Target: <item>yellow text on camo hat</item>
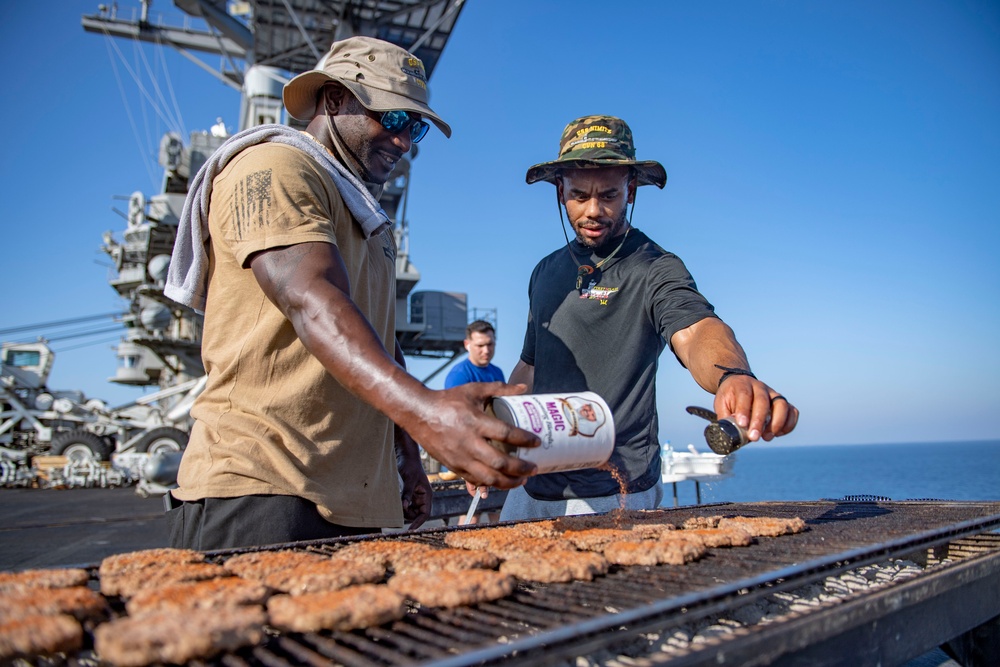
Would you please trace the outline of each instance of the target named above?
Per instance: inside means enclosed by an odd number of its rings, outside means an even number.
[[[451,128],[428,105],[427,77],[422,62],[404,49],[389,42],[369,37],[355,36],[333,43],[330,50],[315,69],[298,75],[289,81],[283,88],[283,103],[289,114],[298,120],[309,121],[315,116],[318,91],[326,83],[332,81],[340,83],[349,89],[367,109],[374,111],[403,110],[418,113],[435,124],[447,137],[451,137]]]
[[[636,171],[639,185],[653,184],[663,189],[667,179],[664,167],[657,161],[636,161],[632,132],[624,120],[611,116],[587,116],[572,121],[565,128],[560,141],[559,157],[555,160],[534,165],[527,170],[526,183],[531,184],[540,181],[555,183],[560,170],[628,166]]]

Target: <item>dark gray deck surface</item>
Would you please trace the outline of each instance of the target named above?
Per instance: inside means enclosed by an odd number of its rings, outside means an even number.
[[[167,531],[161,496],[141,498],[132,487],[113,489],[98,488],[54,490],[30,489],[0,489],[0,570],[17,570],[62,566],[98,564],[104,557],[118,553],[167,546]],[[471,499],[463,488],[435,490],[435,511],[452,516],[465,513]],[[480,506],[483,510],[499,508],[505,493],[495,492]],[[443,525],[442,519],[427,521],[426,526]]]
[[[22,489],[0,489],[0,569],[9,570],[74,565],[95,564],[108,555],[141,549],[167,546],[166,526],[161,497],[141,498],[133,488],[95,489],[60,490]]]

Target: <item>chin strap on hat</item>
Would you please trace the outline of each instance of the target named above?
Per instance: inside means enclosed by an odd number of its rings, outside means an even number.
[[[384,189],[384,184],[379,184],[372,181],[366,169],[357,155],[347,145],[333,121],[331,112],[324,93],[324,112],[326,124],[336,153],[341,157],[341,161],[357,178],[363,182],[376,201],[380,198]],[[349,91],[345,89],[344,94],[351,95]]]

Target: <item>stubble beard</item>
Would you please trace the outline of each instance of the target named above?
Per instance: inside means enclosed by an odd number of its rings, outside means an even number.
[[[624,232],[627,222],[627,209],[623,208],[618,218],[612,225],[609,234],[599,243],[583,235],[577,229],[576,236],[578,243],[591,250],[598,252],[611,249],[613,243],[617,242],[619,236]]]

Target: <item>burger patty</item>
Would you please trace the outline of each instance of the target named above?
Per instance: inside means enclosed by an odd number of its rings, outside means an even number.
[[[599,528],[604,528],[615,527],[614,520],[605,515],[585,514],[587,515],[573,515],[556,518],[553,522],[553,526],[557,533],[562,534],[572,531],[578,531]]]
[[[609,566],[607,559],[597,553],[555,549],[542,552],[514,557],[503,562],[500,566],[500,572],[512,575],[521,580],[547,583],[580,580],[590,581],[596,576],[605,574]]]
[[[427,544],[400,540],[373,540],[350,544],[334,553],[335,558],[345,558],[357,561],[366,561],[387,567],[395,567],[397,562],[402,562],[415,554],[431,551],[435,548]]]
[[[165,564],[159,567],[147,566],[101,577],[100,584],[102,593],[109,596],[118,595],[127,598],[133,596],[142,590],[156,588],[178,583],[198,581],[231,576],[223,566],[201,562],[186,562],[177,564]]]
[[[99,621],[105,618],[108,612],[107,602],[101,594],[82,586],[51,589],[41,588],[30,588],[15,592],[0,592],[0,623],[6,623],[28,615],[43,615],[50,616],[67,614],[82,622],[87,621]]]
[[[742,528],[750,532],[754,537],[772,537],[803,532],[806,527],[805,523],[801,518],[749,517],[738,516],[731,518],[723,518],[719,521],[718,528],[724,528],[735,527]]]
[[[747,546],[752,543],[753,537],[749,531],[737,526],[721,527],[715,528],[703,528],[685,529],[679,533],[681,537],[689,534],[699,536],[708,548],[720,547],[730,547]]]
[[[505,526],[502,528],[508,528],[514,533],[529,537],[555,537],[559,535],[559,531],[556,528],[556,524],[555,520],[549,519],[544,520],[527,522],[510,526]]]
[[[88,574],[84,569],[70,568],[64,569],[35,569],[16,572],[0,572],[0,593],[7,592],[15,592],[35,588],[62,588],[86,585],[88,578]]]
[[[636,539],[636,535],[629,529],[609,528],[589,528],[585,529],[568,531],[564,535],[565,539],[579,549],[590,551],[601,551],[604,545],[612,542]]]
[[[129,615],[136,616],[155,612],[168,611],[185,613],[190,609],[217,609],[230,606],[253,605],[262,605],[270,595],[270,589],[261,583],[234,577],[228,577],[203,581],[179,583],[140,591],[125,604]]]
[[[317,562],[310,562],[275,572],[264,578],[263,583],[274,589],[294,595],[333,591],[357,584],[374,583],[382,580],[386,572],[385,566],[368,561],[338,557]]]
[[[744,529],[754,537],[774,537],[802,532],[807,528],[805,522],[799,517],[790,518],[770,517],[752,517],[738,516],[734,517],[714,516],[694,517],[685,521],[683,525],[684,529],[701,528],[725,528],[734,527]]]
[[[223,563],[223,567],[234,575],[248,579],[262,580],[273,573],[304,564],[326,561],[330,557],[315,553],[303,551],[280,550],[278,551],[265,551],[245,553],[231,557]]]
[[[117,667],[138,667],[154,663],[183,663],[199,658],[207,658],[222,652],[233,651],[245,646],[259,643],[264,638],[263,627],[268,617],[261,606],[232,606],[212,609],[190,609],[178,614],[175,609],[121,618],[97,627],[94,633],[95,650],[103,661],[112,663]]]
[[[60,653],[73,653],[82,649],[84,633],[80,623],[71,616],[63,614],[54,615],[21,615],[16,619],[0,622],[0,663],[6,663],[16,658],[30,659]]]
[[[558,537],[559,533],[556,529],[556,521],[552,520],[543,521],[512,525],[504,525],[485,528],[470,529],[449,533],[445,537],[445,543],[449,546],[457,548],[489,550],[492,545],[535,538],[550,539]]]
[[[682,525],[682,529],[708,529],[717,528],[720,520],[724,517],[721,516],[700,516],[696,517],[692,517],[685,520]]]
[[[573,549],[573,545],[564,539],[557,537],[536,537],[512,531],[501,530],[500,528],[488,528],[450,533],[445,536],[445,543],[450,546],[456,548],[483,551],[502,559],[527,553],[559,548],[564,549]]]
[[[363,584],[338,590],[298,595],[278,595],[269,600],[267,606],[270,623],[278,628],[300,632],[313,632],[325,629],[347,631],[354,629],[372,627],[402,618],[407,613],[403,596],[384,585]]]
[[[659,537],[677,530],[676,526],[671,523],[657,522],[650,520],[638,521],[631,526],[631,532],[637,536],[645,538],[654,538]]]
[[[699,541],[695,541],[684,539],[661,539],[659,540],[641,540],[612,542],[605,545],[603,549],[603,555],[610,563],[620,565],[657,565],[661,564],[682,565],[701,557],[706,551],[704,544]]]
[[[444,570],[455,571],[473,569],[494,569],[498,564],[498,558],[494,555],[485,551],[453,548],[444,548],[415,554],[405,561],[398,562],[395,567],[395,573],[420,572],[430,573]]]
[[[106,576],[119,574],[152,567],[159,568],[168,565],[192,563],[199,563],[205,560],[204,554],[193,550],[169,548],[156,548],[113,555],[106,558],[101,562],[99,569],[99,575],[102,579]]]
[[[514,577],[508,574],[490,570],[465,570],[463,571],[440,571],[432,573],[412,573],[395,575],[388,582],[389,587],[408,598],[428,607],[454,607],[479,603],[499,599],[512,593],[516,584]]]

